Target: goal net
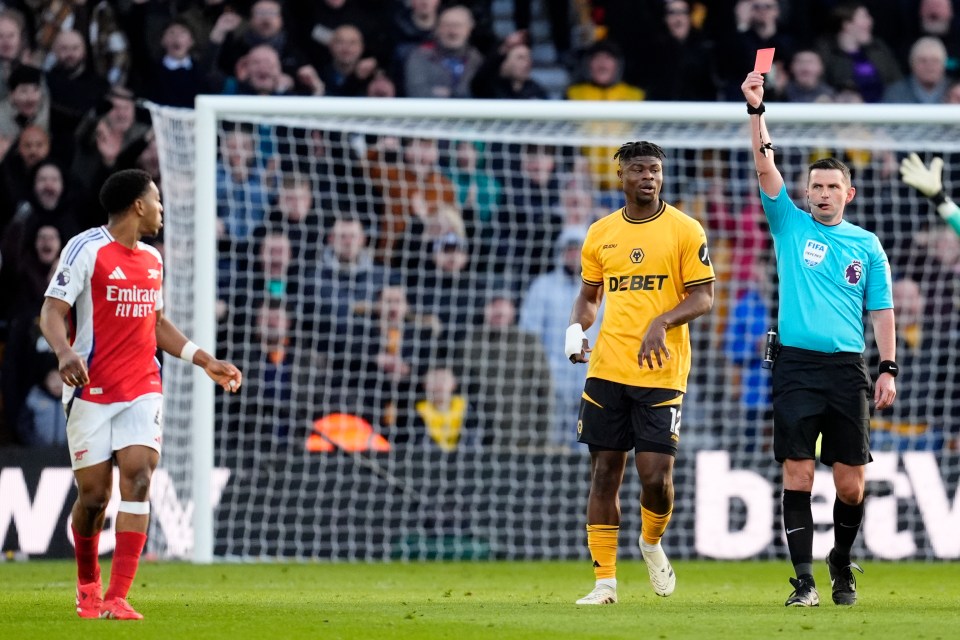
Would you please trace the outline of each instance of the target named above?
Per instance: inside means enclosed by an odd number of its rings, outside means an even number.
[[[587,558],[585,521],[590,455],[576,440],[577,410],[586,371],[563,358],[563,335],[579,284],[579,248],[589,223],[623,206],[611,154],[623,141],[650,140],[666,149],[662,197],[704,224],[717,276],[715,309],[692,324],[693,366],[683,407],[674,514],[663,544],[673,557],[765,558],[786,556],[779,516],[779,467],[773,460],[769,372],[761,368],[765,334],[778,315],[773,250],[760,205],[742,104],[493,103],[480,101],[201,98],[196,112],[154,107],[164,198],[168,309],[177,323],[245,372],[242,391],[229,397],[177,361],[168,364],[163,496],[167,519],[155,518],[150,543],[161,557],[252,559],[270,558],[359,560]],[[892,262],[900,338],[897,406],[872,420],[874,463],[868,467],[867,510],[857,557],[960,558],[958,333],[960,313],[960,239],[939,221],[931,205],[899,181],[897,163],[907,152],[946,158],[945,187],[960,192],[960,116],[945,108],[826,105],[772,105],[770,128],[790,195],[801,202],[808,163],[833,155],[850,164],[857,192],[846,218],[878,234]],[[831,545],[832,479],[820,465],[814,493],[815,552],[824,555]],[[637,558],[639,484],[630,466],[623,487],[622,558]],[[878,357],[869,334],[867,359],[873,371]]]

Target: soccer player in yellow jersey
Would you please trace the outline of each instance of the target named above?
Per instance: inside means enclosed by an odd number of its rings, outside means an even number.
[[[626,205],[592,224],[582,249],[582,287],[574,304],[565,341],[565,353],[573,363],[589,363],[577,428],[579,441],[588,444],[591,457],[591,484],[587,512],[587,537],[596,579],[595,589],[575,603],[582,606],[617,603],[616,558],[620,520],[619,493],[630,449],[635,451],[635,463],[642,484],[640,546],[655,593],[668,597],[675,589],[676,577],[659,543],[672,513],[674,494],[672,475],[679,439],[682,400],[691,363],[688,322],[710,311],[713,303],[715,274],[709,258],[705,234],[699,222],[661,200],[664,152],[658,145],[645,141],[625,143],[614,155]],[[592,350],[583,331],[593,325],[603,296],[608,298],[598,338]]]

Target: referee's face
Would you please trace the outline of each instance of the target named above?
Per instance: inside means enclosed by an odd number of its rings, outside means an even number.
[[[658,202],[663,180],[661,159],[651,156],[640,156],[631,158],[623,163],[618,173],[622,181],[624,194],[629,202],[642,206]]]
[[[828,225],[838,224],[841,220],[845,206],[851,201],[855,194],[855,189],[848,183],[842,171],[838,169],[814,169],[810,172],[807,190],[807,199],[813,216],[818,222]]]

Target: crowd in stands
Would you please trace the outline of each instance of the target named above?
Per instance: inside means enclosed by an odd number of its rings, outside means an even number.
[[[61,247],[75,232],[107,222],[96,197],[107,175],[122,168],[141,167],[163,188],[150,116],[140,100],[173,107],[192,107],[197,94],[390,98],[741,101],[740,83],[758,48],[777,48],[765,99],[771,102],[960,103],[960,18],[952,0],[650,0],[572,0],[568,3],[516,0],[510,29],[496,28],[492,0],[38,0],[0,1],[0,335],[5,346],[0,371],[3,403],[0,444],[62,444],[55,361],[39,334],[36,318]],[[585,371],[558,357],[558,346],[579,282],[579,251],[588,224],[620,202],[611,148],[574,149],[532,144],[502,148],[469,140],[359,136],[310,129],[270,130],[235,125],[221,131],[217,169],[220,343],[245,372],[249,392],[224,401],[231,429],[271,429],[254,435],[272,443],[305,436],[306,425],[327,412],[362,414],[394,444],[417,442],[447,450],[462,446],[571,445]],[[757,345],[774,313],[766,283],[771,256],[756,201],[741,193],[732,212],[719,196],[700,209],[710,234],[740,240],[730,268],[737,286],[729,293],[726,356],[739,371],[743,417],[753,424],[767,421],[769,396],[755,369]],[[931,272],[956,280],[960,247],[917,254],[944,264],[905,263],[901,295],[921,306],[943,299],[950,282],[927,285]],[[537,81],[530,29],[537,6],[549,20],[553,63],[564,68],[571,81],[558,91]],[[933,234],[916,239],[930,248],[947,242]],[[252,413],[270,418],[255,422],[243,420]]]

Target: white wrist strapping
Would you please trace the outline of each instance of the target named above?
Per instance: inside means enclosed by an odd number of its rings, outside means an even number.
[[[179,358],[191,364],[193,363],[194,356],[200,347],[193,342],[188,340],[183,347],[179,356]]]
[[[568,359],[574,355],[580,355],[583,351],[583,341],[587,338],[580,323],[574,323],[567,328],[565,338],[565,344],[564,351]]]

